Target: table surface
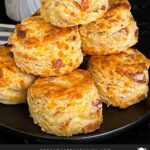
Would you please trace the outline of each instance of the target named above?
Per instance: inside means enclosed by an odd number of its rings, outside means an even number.
[[[145,121],[142,124],[135,128],[126,132],[126,133],[120,135],[103,141],[98,142],[94,142],[92,143],[105,144],[150,144],[150,119]],[[0,132],[0,144],[27,144],[36,143],[40,143],[40,141],[29,141],[25,139],[20,137],[15,137],[17,136],[1,131]],[[143,15],[142,14],[146,16],[146,20],[150,21],[150,14],[149,16],[150,8],[150,4],[149,6],[150,1],[148,0],[144,0],[144,4],[141,5],[142,0],[137,0],[133,2],[137,4],[135,5],[134,3],[133,8],[133,14],[138,12],[135,11],[138,11],[139,15]],[[0,0],[0,23],[12,24],[16,24],[17,23],[10,19],[6,16],[6,15],[4,3],[4,0]],[[150,31],[150,23],[146,25],[146,30],[141,30],[142,35],[143,34],[146,34],[147,30]],[[143,21],[140,16],[139,16],[134,18],[138,21],[140,27],[140,23]],[[145,49],[150,49],[149,43],[145,43]],[[56,141],[52,141],[51,143],[57,143]],[[149,42],[150,40],[149,36],[147,40]],[[148,51],[148,56],[150,56]],[[146,12],[149,11],[148,13]],[[144,35],[147,36],[149,35]],[[144,23],[143,25],[145,25]],[[143,42],[142,40],[141,42]]]

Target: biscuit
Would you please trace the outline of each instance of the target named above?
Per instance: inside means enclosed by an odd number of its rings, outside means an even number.
[[[7,104],[16,104],[25,103],[26,101],[27,93],[27,89],[34,80],[36,78],[31,75],[27,75],[26,73],[21,72],[21,70],[17,68],[13,59],[13,56],[9,49],[9,47],[0,46],[0,103]]]
[[[41,0],[41,14],[45,21],[48,22],[49,22],[55,26],[57,26],[63,28],[72,26],[79,25],[87,24],[101,17],[107,11],[108,7],[108,0],[62,0],[64,1],[56,0]]]
[[[33,119],[35,123],[39,125],[43,131],[52,134],[59,136],[71,136],[75,134],[84,133],[88,133],[93,132],[98,129],[99,129],[103,119],[102,114],[102,103],[99,98],[98,93],[93,81],[90,76],[89,72],[81,70],[76,70],[71,73],[67,75],[59,77],[40,78],[29,88],[28,93],[28,103],[30,114]]]
[[[126,4],[125,1],[126,0],[120,1],[117,0],[115,4],[112,2],[110,6],[110,9],[106,12],[102,18],[96,20],[96,21],[84,26],[80,26],[80,32],[82,40],[82,48],[84,53],[91,55],[101,55],[116,54],[121,52],[136,44],[138,40],[138,28],[134,19],[130,11],[131,7],[127,0]]]
[[[24,20],[21,24],[17,25],[15,30],[10,36],[8,42],[13,45],[12,49],[10,50],[13,52],[16,64],[21,70],[31,74],[44,77],[53,76],[58,76],[66,74],[73,71],[74,70],[82,63],[83,59],[83,55],[81,49],[81,40],[80,35],[78,31],[78,27],[74,27],[66,28],[64,29],[53,26],[51,24],[47,23],[36,13],[37,14]]]
[[[142,54],[138,51],[130,48],[131,49],[126,50],[126,51],[116,55],[100,56],[91,56],[91,57],[88,64],[88,69],[91,73],[92,76],[95,81],[99,94],[99,95],[103,102],[107,104],[108,106],[110,105],[121,108],[126,108],[134,104],[139,102],[145,98],[147,97],[149,88],[148,87],[149,78],[148,73],[148,69],[150,65],[150,60],[149,60]]]

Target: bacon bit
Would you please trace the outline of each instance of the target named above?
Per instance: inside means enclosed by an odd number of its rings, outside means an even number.
[[[17,36],[21,38],[25,38],[26,36],[26,31],[24,30],[18,30],[17,32]]]
[[[135,32],[135,36],[138,37],[139,33],[139,32],[138,28]]]
[[[139,83],[146,83],[146,77],[144,73],[137,73],[139,74],[135,74],[133,77],[133,81],[134,80]]]
[[[63,63],[61,59],[60,58],[56,60],[53,64],[54,67],[58,69],[60,69],[62,67]]]
[[[84,133],[90,133],[95,131],[95,130],[100,128],[100,126],[98,122],[94,123],[92,123],[88,125],[84,128]]]
[[[130,78],[139,83],[146,83],[146,77],[144,73],[142,72],[138,72],[134,74],[133,73],[125,72],[124,71],[124,75],[125,75]],[[121,73],[120,71],[119,73]]]
[[[129,33],[128,28],[124,28],[121,30],[121,34],[122,33],[126,35]]]
[[[102,105],[102,101],[99,99],[94,100],[96,101],[92,101],[92,104],[96,109],[97,112],[100,108],[101,110]]]
[[[89,1],[87,0],[81,0],[81,8],[84,12],[85,11],[89,8]]]
[[[101,9],[102,10],[104,10],[102,11],[106,10],[106,6],[104,4]]]

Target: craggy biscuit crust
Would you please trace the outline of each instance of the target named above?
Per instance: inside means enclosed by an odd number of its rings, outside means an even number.
[[[123,52],[117,55],[99,56],[91,56],[91,57],[88,64],[88,70],[90,71],[98,90],[100,98],[109,106],[110,105],[121,108],[126,108],[136,103],[137,103],[147,97],[149,88],[148,87],[149,78],[148,73],[148,69],[150,65],[150,61],[142,54],[138,51],[130,48],[125,52]]]
[[[0,46],[0,103],[7,104],[16,104],[25,103],[26,101],[27,89],[34,80],[36,78],[31,75],[27,75],[27,74],[22,72],[15,64],[14,60],[13,59],[13,54],[10,52],[9,47]]]
[[[99,98],[98,93],[93,81],[90,76],[89,72],[81,70],[76,70],[71,73],[67,75],[58,77],[40,78],[29,88],[28,95],[28,101],[29,109],[31,116],[34,120],[34,122],[40,126],[42,130],[48,133],[53,134],[60,136],[71,136],[75,134],[82,133],[88,133],[93,132],[98,129],[99,129],[103,119],[102,114],[102,104]]]
[[[130,10],[131,7],[128,1],[122,0],[124,1],[120,1],[114,2],[110,1],[110,7],[108,11],[106,12],[102,18],[96,20],[96,21],[84,26],[80,26],[80,32],[82,39],[82,48],[84,53],[91,55],[104,55],[120,53],[122,51],[124,51],[130,47],[136,44],[138,40],[138,29]]]
[[[86,24],[87,24],[101,17],[107,11],[108,7],[108,0],[62,0],[41,0],[41,14],[43,18],[44,18],[46,22],[49,22],[54,25],[63,28],[77,25]]]
[[[83,59],[83,55],[81,49],[81,40],[80,36],[78,32],[78,27],[72,27],[63,29],[56,27],[55,27],[50,24],[45,22],[41,17],[42,16],[35,15],[26,19],[20,24],[16,26],[16,30],[13,32],[9,38],[9,43],[13,45],[12,49],[10,50],[13,52],[16,64],[21,70],[34,75],[37,75],[45,77],[52,76],[58,76],[69,73],[75,69],[81,64]]]

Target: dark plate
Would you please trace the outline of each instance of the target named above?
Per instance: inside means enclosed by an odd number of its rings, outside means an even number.
[[[124,131],[129,128],[133,127],[139,123],[140,123],[149,116],[150,116],[150,96],[145,100],[143,101],[138,104],[131,107],[125,110],[121,110],[113,107],[108,108],[104,105],[104,121],[101,127],[101,129],[93,133],[85,135],[78,135],[71,137],[59,137],[52,135],[47,134],[41,131],[39,127],[33,124],[33,120],[29,117],[29,114],[28,109],[26,105],[10,106],[0,105],[0,126],[7,130],[19,135],[27,138],[31,138],[39,140],[39,139],[44,141],[53,140],[63,140],[78,141],[83,142],[81,141],[86,141],[98,139],[101,140],[115,135]]]
[[[113,136],[121,133],[132,127],[134,127],[143,121],[148,117],[150,116],[150,95],[149,93],[149,97],[145,100],[125,110],[121,110],[116,108],[111,107],[107,108],[108,107],[104,106],[104,121],[101,127],[101,129],[93,133],[85,135],[78,135],[71,137],[59,137],[42,132],[38,126],[34,125],[33,121],[29,116],[27,105],[7,106],[0,104],[0,127],[4,130],[29,139],[33,139],[39,141],[39,140],[47,142],[51,140],[71,141],[86,142],[94,140],[102,140],[106,138],[109,138]],[[134,16],[137,21],[140,28],[140,35],[139,44],[135,46],[140,49],[149,59],[150,57],[150,14],[149,16],[150,10],[150,1],[148,0],[134,0],[136,1],[131,1],[132,3],[133,12]]]

